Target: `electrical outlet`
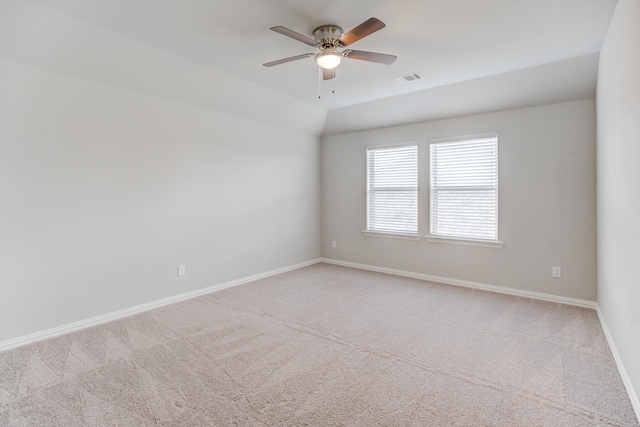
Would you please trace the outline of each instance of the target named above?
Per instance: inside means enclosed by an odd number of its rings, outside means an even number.
[[[337,247],[337,241],[332,241],[332,248],[336,249]]]
[[[186,275],[186,266],[183,264],[178,266],[178,277],[182,277]]]
[[[562,273],[561,271],[561,267],[557,266],[553,266],[552,269],[552,277],[555,278],[561,278]]]

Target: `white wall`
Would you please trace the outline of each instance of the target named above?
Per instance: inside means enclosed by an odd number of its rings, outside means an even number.
[[[323,135],[332,135],[377,128],[444,119],[483,113],[490,111],[498,111],[594,98],[598,65],[598,54],[594,53],[560,61],[435,87],[329,110]]]
[[[593,99],[538,107],[512,110],[332,136],[323,138],[322,168],[323,202],[323,257],[455,279],[592,301],[596,299],[595,172],[595,105]],[[499,132],[499,235],[504,244],[501,249],[364,236],[360,233],[365,227],[365,146],[410,141],[419,141],[420,195],[420,234],[428,233],[428,139],[433,138],[491,132]],[[563,279],[552,279],[551,266],[562,266]],[[333,240],[339,242],[336,249],[330,248]]]
[[[636,395],[635,399],[636,411],[640,417],[640,404],[637,395],[640,390],[640,121],[640,2],[636,0],[620,0],[601,51],[597,93],[597,140],[598,287],[598,302]]]
[[[180,57],[147,44],[77,19],[28,0],[0,0],[0,58],[147,94],[193,105],[261,122],[316,135],[322,132],[327,111],[320,108],[193,61]]]
[[[0,59],[0,342],[53,327],[228,281],[315,259],[320,255],[320,140],[316,136],[179,102]],[[177,278],[177,264],[186,264],[187,277]]]

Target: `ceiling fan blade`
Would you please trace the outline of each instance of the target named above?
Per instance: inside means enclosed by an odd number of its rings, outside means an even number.
[[[277,65],[309,57],[313,57],[315,55],[312,53],[305,53],[307,54],[303,54],[278,60],[262,64],[266,67],[271,67]]]
[[[330,80],[335,78],[335,69],[322,69],[323,75],[323,80]]]
[[[287,28],[282,26],[275,26],[270,28],[271,30],[281,34],[299,41],[306,44],[314,47],[318,46],[318,42],[308,37]]]
[[[384,54],[364,51],[354,50],[345,50],[343,53],[344,56],[351,59],[361,60],[378,63],[389,65],[393,63],[397,58],[397,56],[393,55]]]
[[[385,27],[385,24],[381,21],[375,18],[371,18],[344,34],[338,39],[339,43],[343,46],[347,46]]]

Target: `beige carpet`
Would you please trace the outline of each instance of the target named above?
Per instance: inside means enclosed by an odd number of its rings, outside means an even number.
[[[591,310],[437,284],[323,264],[319,264],[40,343],[0,353],[0,426],[548,426],[639,426],[595,313]]]

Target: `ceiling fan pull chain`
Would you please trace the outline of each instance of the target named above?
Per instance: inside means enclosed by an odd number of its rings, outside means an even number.
[[[318,98],[321,99],[321,85],[323,77],[323,69],[320,67],[318,67],[319,72],[318,87]]]

